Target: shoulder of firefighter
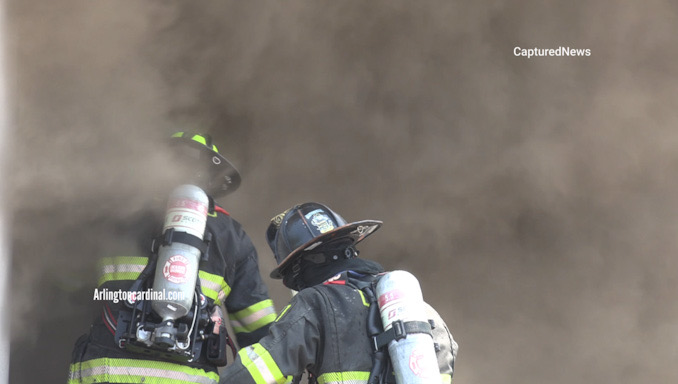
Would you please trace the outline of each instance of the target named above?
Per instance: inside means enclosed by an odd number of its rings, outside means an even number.
[[[269,297],[267,287],[262,281],[259,269],[258,254],[251,240],[239,223],[226,214],[218,215],[221,220],[214,220],[215,231],[223,233],[228,232],[229,236],[214,236],[218,240],[210,249],[225,254],[224,273],[226,280],[212,276],[205,275],[222,285],[221,292],[225,292],[225,300],[221,300],[227,310],[231,325],[236,335],[239,346],[242,347],[253,344],[268,333],[268,328],[276,318],[276,313],[272,301]]]
[[[129,292],[149,263],[148,250],[135,250],[128,253],[102,258],[98,264],[99,274],[94,298],[102,301],[102,310],[95,318],[88,335],[84,335],[76,343],[73,353],[68,383],[155,382],[166,384],[184,384],[188,382],[211,384],[218,382],[217,364],[210,360],[206,360],[204,348],[202,354],[186,361],[175,361],[166,357],[124,349],[119,340],[121,321],[130,310],[118,293]],[[249,237],[238,222],[219,206],[207,216],[205,233],[211,233],[208,258],[200,260],[196,281],[203,296],[199,301],[213,322],[211,332],[218,334],[217,327],[225,333],[225,326],[218,327],[222,320],[213,316],[221,313],[220,306],[225,307],[239,346],[243,347],[253,344],[266,334],[276,315],[274,307],[259,273],[257,253]],[[190,332],[203,323],[195,321],[182,330]]]
[[[368,383],[373,366],[374,348],[366,326],[366,319],[371,304],[362,291],[339,280],[301,290],[281,312],[269,331],[269,335],[258,342],[239,351],[236,361],[222,370],[220,383],[257,383],[296,383],[305,370],[318,383],[346,383],[355,384]],[[434,324],[432,334],[436,352],[440,379],[426,382],[451,383],[458,346],[446,325],[434,309],[426,305],[427,314]],[[396,382],[392,374],[385,382]]]

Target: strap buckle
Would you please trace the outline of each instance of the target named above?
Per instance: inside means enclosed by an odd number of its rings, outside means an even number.
[[[394,332],[394,340],[399,340],[403,339],[407,337],[407,333],[405,329],[405,326],[402,320],[397,320],[392,323],[392,328]]]

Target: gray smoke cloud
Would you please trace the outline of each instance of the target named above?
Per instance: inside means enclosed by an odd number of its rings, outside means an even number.
[[[121,239],[112,235],[115,226],[147,204],[145,197],[163,189],[172,160],[156,143],[173,131],[187,128],[209,131],[244,175],[242,188],[220,202],[243,224],[260,252],[262,275],[275,267],[263,236],[270,217],[296,203],[312,200],[325,202],[349,220],[382,219],[385,226],[360,247],[362,255],[393,269],[407,269],[419,276],[426,299],[443,315],[461,346],[455,381],[465,383],[676,382],[678,306],[672,299],[678,277],[676,262],[678,163],[676,43],[678,6],[666,0],[548,4],[538,1],[509,2],[389,1],[351,2],[202,2],[152,1],[141,3],[63,1],[53,4],[24,0],[9,3],[17,118],[10,185],[13,192],[12,342],[11,383],[63,381],[73,342],[87,327],[97,308],[91,301],[94,262]],[[591,49],[589,57],[518,57],[513,48],[562,48]],[[266,280],[278,309],[290,298],[278,281]]]

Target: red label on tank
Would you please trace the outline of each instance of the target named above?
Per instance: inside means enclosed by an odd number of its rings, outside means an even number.
[[[163,274],[165,278],[169,281],[173,283],[180,284],[186,282],[186,275],[188,267],[188,259],[181,255],[176,255],[169,258],[165,264],[163,268]]]
[[[179,199],[168,202],[168,208],[172,209],[177,208],[182,208],[197,211],[203,214],[207,214],[207,206],[195,200],[185,199]]]
[[[386,304],[387,304],[395,300],[397,300],[405,296],[404,294],[405,293],[400,290],[395,289],[393,290],[385,293],[380,296],[379,297],[379,306],[382,307]]]

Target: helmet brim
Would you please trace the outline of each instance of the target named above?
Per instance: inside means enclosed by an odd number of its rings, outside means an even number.
[[[239,172],[231,162],[219,153],[212,152],[212,162],[210,166],[210,172],[211,176],[210,185],[210,192],[214,198],[221,197],[235,191],[241,185],[241,177]]]
[[[236,167],[227,159],[222,155],[212,150],[206,146],[188,138],[180,137],[175,137],[170,139],[170,145],[188,145],[199,150],[203,159],[208,163],[209,175],[209,186],[205,186],[205,191],[214,198],[222,197],[234,191],[240,186],[241,180],[240,174]]]
[[[304,253],[315,251],[317,252],[326,249],[330,249],[340,244],[347,247],[352,246],[360,242],[380,228],[383,222],[375,220],[365,220],[351,223],[334,229],[314,238],[290,252],[270,274],[270,277],[274,279],[282,279],[283,275],[281,271],[292,265],[293,262]]]

